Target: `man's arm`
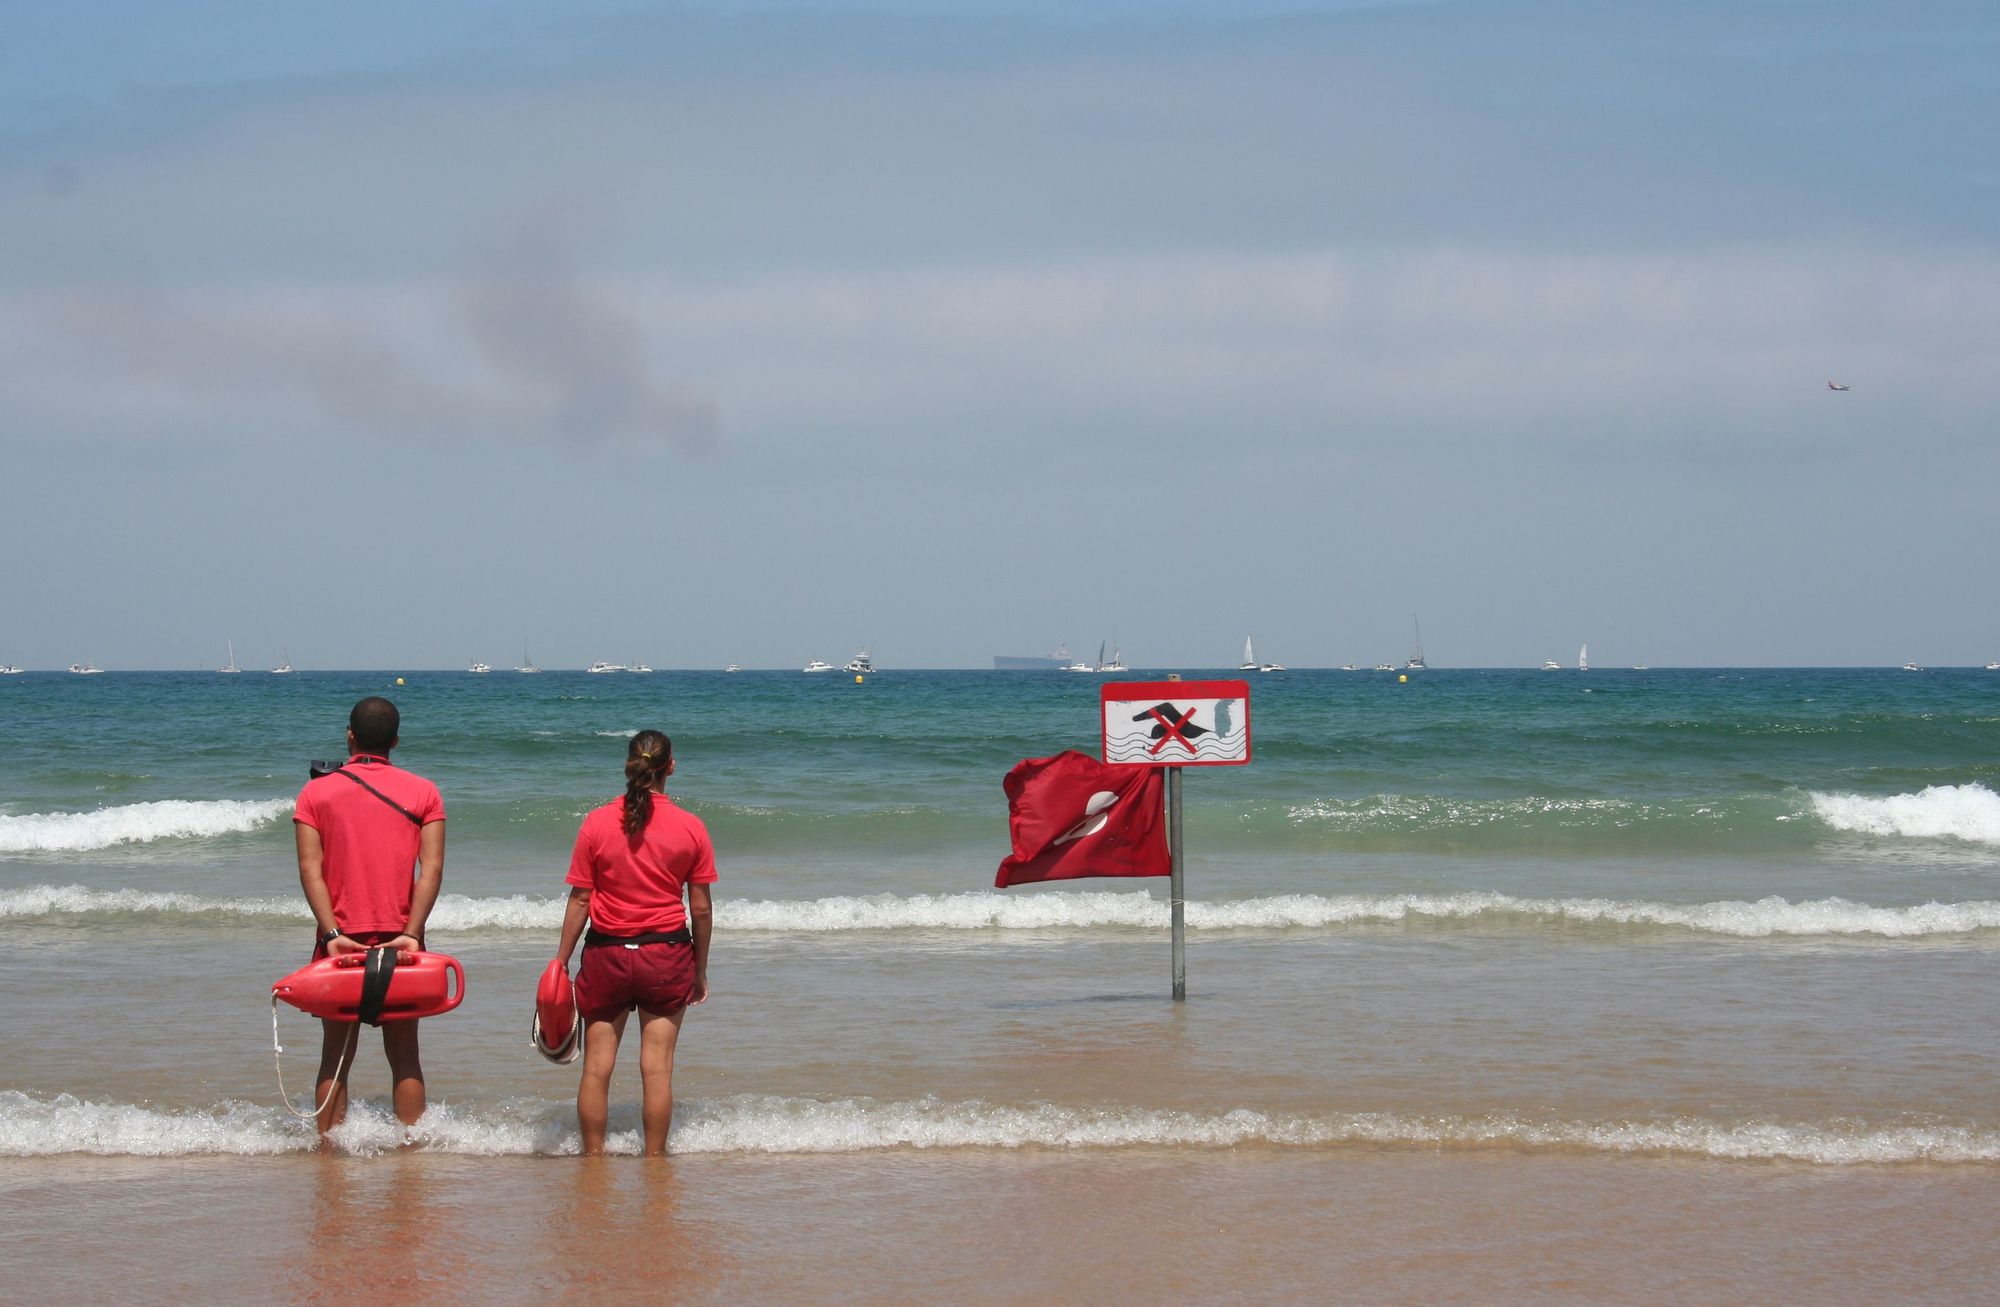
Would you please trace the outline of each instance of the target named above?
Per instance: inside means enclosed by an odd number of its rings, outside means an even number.
[[[693,942],[695,973],[695,982],[690,1001],[691,1005],[704,1002],[708,995],[706,971],[712,923],[712,885],[707,882],[689,885],[688,913]]]
[[[403,932],[388,944],[401,949],[416,950],[420,948],[426,922],[441,889],[445,849],[445,824],[442,819],[424,825],[420,831],[419,865],[417,878],[412,894],[411,911]]]
[[[300,882],[320,935],[338,928],[324,876],[324,850],[320,831],[304,822],[294,822]],[[344,936],[336,936],[326,946],[326,952],[330,957],[361,950],[366,947]]]
[[[585,929],[592,892],[591,888],[582,886],[571,886],[557,957],[566,969],[577,944]]]

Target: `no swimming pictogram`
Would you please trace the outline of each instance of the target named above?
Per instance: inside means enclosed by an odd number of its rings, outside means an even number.
[[[1241,765],[1250,760],[1249,689],[1246,680],[1217,681],[1109,683],[1101,687],[1104,762],[1157,766]]]

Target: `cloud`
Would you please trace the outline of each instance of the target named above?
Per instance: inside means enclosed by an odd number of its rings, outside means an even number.
[[[647,337],[632,309],[568,266],[552,247],[517,253],[445,286],[304,289],[261,287],[249,294],[174,294],[147,288],[88,289],[24,300],[28,325],[53,331],[87,364],[77,382],[95,387],[106,373],[207,409],[214,422],[273,421],[302,402],[342,430],[399,438],[502,439],[587,445],[613,440],[655,441],[695,453],[717,443],[718,415],[712,399],[658,379]]]

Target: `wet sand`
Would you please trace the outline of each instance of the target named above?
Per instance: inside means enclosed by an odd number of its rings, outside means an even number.
[[[352,1303],[362,1294],[439,1304],[644,1301],[1299,1301],[1475,1303],[1974,1302],[2000,1297],[2000,1176],[1992,1168],[1919,1165],[1842,1167],[1517,1151],[1353,1147],[1315,1152],[1140,1149],[1110,1157],[1048,1150],[581,1160],[438,1156],[13,1160],[0,1165],[0,1223],[8,1232],[6,1302],[157,1301]]]

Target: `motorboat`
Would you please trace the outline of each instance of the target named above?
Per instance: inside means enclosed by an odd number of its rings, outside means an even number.
[[[585,669],[588,674],[606,674],[622,672],[626,669],[621,665],[613,664],[600,660],[595,662]]]
[[[1384,662],[1374,665],[1373,670],[1380,672],[1391,672],[1397,669],[1391,664]]]
[[[10,664],[0,665],[0,675],[20,675],[24,673],[24,669],[18,666]]]
[[[817,659],[812,659],[802,670],[807,673],[817,673],[830,672],[836,669],[830,664]]]
[[[1908,672],[1920,672],[1926,669],[1913,662],[1907,662],[1902,665],[1902,670]]]
[[[875,671],[869,651],[864,649],[856,654],[842,669],[846,672],[856,674],[870,674]]]
[[[650,674],[655,670],[649,665],[640,662],[626,665],[624,670],[631,673],[640,674]]]
[[[1546,659],[1541,666],[1541,670],[1546,671],[1558,671],[1563,670],[1562,665],[1553,659]]]
[[[737,673],[742,671],[741,665],[730,663],[722,670],[726,673]]]
[[[1347,672],[1352,672],[1358,670],[1357,666],[1352,663],[1346,663],[1341,666],[1340,670]]]
[[[1285,665],[1273,662],[1268,662],[1260,665],[1258,669],[1260,673],[1284,672],[1288,670]]]
[[[72,663],[68,669],[70,673],[80,675],[91,675],[102,674],[103,670],[89,663]]]
[[[489,674],[492,670],[490,665],[483,662],[475,661],[469,665],[467,670],[469,674],[479,674],[477,675]]]
[[[2000,671],[2000,661],[1989,661],[1983,669],[1991,671]],[[21,669],[15,668],[11,670],[16,673]]]

